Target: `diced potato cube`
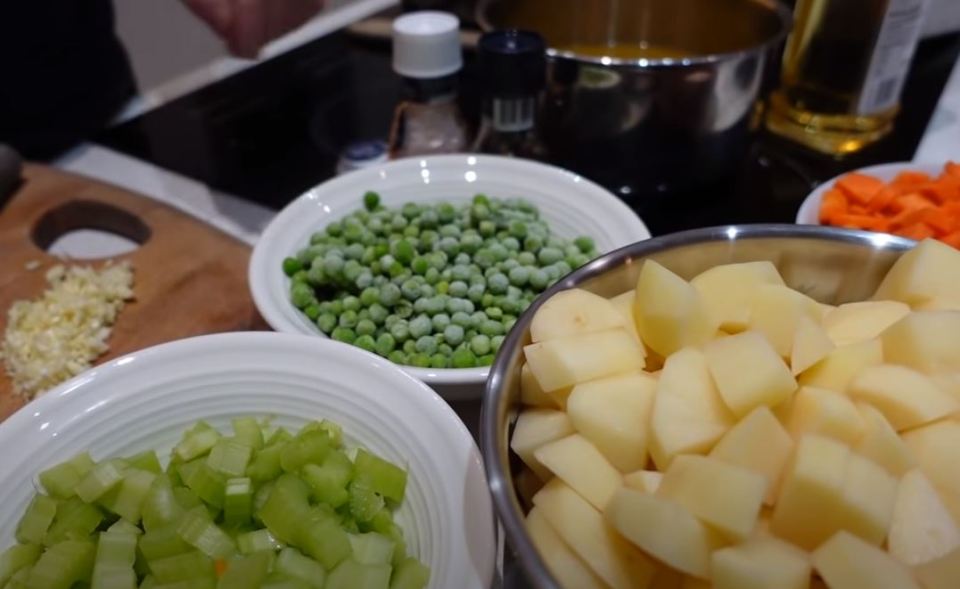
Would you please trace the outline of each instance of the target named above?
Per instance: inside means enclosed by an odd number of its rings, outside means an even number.
[[[888,542],[888,548],[891,554],[901,562],[913,566],[932,561],[960,548],[960,530],[929,480],[919,469],[908,471],[900,480]],[[955,580],[960,585],[960,575]]]
[[[808,589],[810,580],[811,568],[807,554],[789,544],[772,537],[758,537],[740,545],[719,549],[712,554],[712,571],[714,589]]]
[[[960,371],[947,371],[931,374],[929,375],[934,382],[940,389],[949,394],[960,403]]]
[[[776,285],[759,285],[753,295],[749,328],[758,331],[764,335],[779,355],[784,358],[789,358],[800,317],[806,317],[815,321],[820,320],[820,310],[817,302],[803,294],[784,286]]]
[[[537,460],[534,454],[535,450],[545,444],[564,437],[574,433],[573,425],[566,413],[560,411],[545,409],[527,409],[520,413],[517,419],[511,441],[511,448],[521,459],[541,480],[546,481],[552,476],[551,472]]]
[[[683,584],[685,580],[685,575],[667,566],[662,566],[655,575],[651,585],[648,589],[683,589]]]
[[[919,426],[960,411],[960,402],[938,388],[931,379],[920,373],[905,367],[891,364],[884,364],[865,368],[851,382],[847,390],[852,397],[867,402],[881,411],[893,427],[898,431]]]
[[[624,537],[650,555],[670,566],[686,574],[704,579],[709,578],[710,556],[714,550],[724,545],[722,538],[678,503],[656,496],[621,487],[614,496],[605,511],[606,520]]]
[[[710,320],[700,294],[686,281],[652,260],[645,260],[637,283],[634,313],[638,331],[644,343],[652,350],[665,357],[684,347],[700,345],[709,340],[716,331],[717,325]]]
[[[768,505],[773,505],[778,490],[783,470],[794,448],[794,442],[788,433],[767,407],[763,406],[757,408],[729,430],[714,447],[708,456],[752,470],[764,476],[768,483],[764,502]]]
[[[575,434],[547,443],[536,449],[534,453],[535,458],[555,475],[576,491],[599,510],[603,509],[613,494],[623,483],[622,475],[613,467],[593,444],[579,434]]]
[[[791,372],[795,375],[800,374],[824,358],[835,349],[835,345],[821,325],[806,316],[801,316],[798,320],[793,342],[790,360]]]
[[[742,417],[758,406],[776,406],[788,398],[797,389],[797,383],[787,366],[763,335],[753,330],[734,335],[718,338],[705,345],[704,352],[711,375],[724,402],[736,416]]]
[[[955,589],[960,578],[960,547],[939,558],[919,566],[914,569],[916,575],[924,589]]]
[[[949,299],[956,297],[957,287],[960,282],[960,252],[948,245],[933,239],[926,239],[911,250],[903,254],[888,272],[878,288],[873,298],[877,300],[887,299],[901,301],[911,305],[927,302],[942,297]]]
[[[694,455],[680,455],[675,458],[666,472],[657,491],[657,495],[676,502],[687,509],[696,516],[732,540],[741,541],[748,537],[754,529],[766,491],[767,479],[756,472],[709,457]]]
[[[856,405],[865,426],[863,435],[854,447],[855,451],[887,469],[893,476],[898,477],[916,466],[916,462],[907,446],[886,419],[881,412],[871,405],[861,402]]]
[[[881,364],[884,359],[882,346],[879,339],[875,339],[836,348],[819,362],[800,374],[798,381],[800,385],[824,388],[840,392],[845,391],[852,378],[866,367]]]
[[[658,471],[648,470],[640,470],[624,475],[624,485],[630,488],[643,492],[651,494],[655,493],[661,484],[664,474]]]
[[[680,453],[706,453],[734,422],[733,417],[721,399],[710,374],[703,353],[695,348],[686,348],[670,356],[667,360],[659,378],[651,422],[650,453],[659,470],[665,470],[674,456]]]
[[[554,578],[565,589],[603,589],[607,587],[561,539],[538,507],[534,507],[528,514],[526,520],[526,527],[534,544]]]
[[[520,383],[521,403],[525,405],[556,409],[560,408],[555,398],[544,391],[539,385],[533,375],[528,364],[524,364],[521,368]]]
[[[906,366],[927,374],[956,370],[960,370],[960,311],[916,311],[905,317],[886,330],[882,335],[884,357],[887,362]]]
[[[868,459],[856,454],[850,454],[843,482],[843,506],[836,518],[837,529],[844,529],[873,544],[880,545],[886,536],[892,520],[897,492],[897,480],[884,469]]]
[[[621,315],[627,328],[628,332],[640,342],[640,337],[638,333],[634,316],[634,302],[636,295],[636,291],[632,289],[610,299],[610,301],[614,307]]]
[[[788,466],[772,516],[770,527],[772,533],[805,549],[813,549],[832,535],[838,529],[837,522],[846,505],[843,496],[843,486],[850,450],[840,442],[816,435],[807,435],[799,440],[793,458]]]
[[[598,332],[552,339],[528,345],[524,348],[525,357],[536,380],[544,391],[550,392],[594,379],[630,372],[635,372],[644,369],[644,353],[640,345],[622,327]]]
[[[868,543],[845,531],[840,531],[812,553],[812,561],[815,569],[831,589],[920,589],[907,568],[881,549]]]
[[[621,472],[629,472],[643,468],[647,461],[647,443],[654,397],[657,387],[657,380],[648,374],[640,373],[598,379],[575,386],[567,399],[567,413],[575,428],[586,438]]]
[[[793,437],[798,438],[807,433],[819,434],[836,439],[849,445],[857,442],[862,436],[865,430],[865,425],[854,403],[844,394],[825,389],[810,387],[802,387],[795,396],[787,427]]]
[[[824,317],[823,325],[831,340],[839,346],[855,343],[875,338],[892,325],[911,312],[910,307],[904,303],[896,301],[864,301],[843,304],[834,309]]]
[[[749,323],[752,295],[761,284],[783,285],[783,281],[774,265],[768,261],[719,265],[706,270],[691,280],[691,284],[700,294],[711,321],[725,331],[733,333],[745,330]]]
[[[530,323],[530,333],[533,343],[564,337],[581,335],[626,326],[623,317],[608,299],[585,290],[575,288],[559,292],[552,296],[539,307]]]
[[[951,512],[956,522],[960,522],[960,468],[957,468],[957,453],[960,446],[960,422],[951,420],[943,420],[903,433],[902,438],[914,456],[920,468],[938,490],[944,503]]]
[[[621,537],[613,527],[605,521],[603,515],[595,509],[578,494],[558,479],[553,479],[534,498],[534,503],[557,534],[590,569],[608,585],[614,589],[628,589],[648,587],[657,569],[657,565],[652,560]]]

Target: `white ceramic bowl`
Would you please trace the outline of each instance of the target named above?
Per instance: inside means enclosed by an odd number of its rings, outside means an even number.
[[[295,428],[317,418],[328,418],[342,426],[347,444],[362,445],[409,470],[406,498],[395,514],[404,531],[409,551],[432,568],[430,588],[489,588],[494,571],[495,545],[491,505],[478,450],[469,432],[449,406],[430,389],[385,360],[353,347],[324,339],[271,333],[239,333],[198,337],[146,349],[89,370],[29,404],[0,425],[0,519],[1,547],[12,544],[15,526],[35,490],[37,473],[86,449],[96,459],[157,449],[163,461],[186,428],[200,418],[223,430],[237,416],[274,416],[274,423]]]
[[[289,302],[289,278],[282,273],[281,261],[305,246],[311,234],[362,206],[362,195],[369,190],[377,191],[386,205],[397,206],[407,202],[467,201],[479,192],[498,198],[521,197],[534,204],[556,234],[569,238],[587,234],[594,239],[600,254],[650,237],[650,233],[634,212],[616,197],[597,185],[569,171],[530,161],[483,155],[445,155],[400,160],[353,172],[328,181],[309,191],[285,207],[268,226],[255,246],[249,268],[249,285],[258,311],[274,329],[281,332],[323,335],[320,330]],[[407,372],[429,384],[447,399],[480,398],[489,367],[463,369],[431,369],[404,366]]]
[[[841,176],[854,171],[876,177],[884,181],[891,181],[900,173],[904,171],[916,171],[928,173],[932,176],[937,176],[943,171],[943,164],[918,163],[914,162],[897,162],[871,166],[844,173],[821,184],[808,195],[799,208],[796,219],[796,224],[817,225],[821,224],[819,220],[819,213],[822,197],[835,183]]]

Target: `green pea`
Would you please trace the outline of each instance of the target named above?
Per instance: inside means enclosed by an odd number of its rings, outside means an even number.
[[[356,311],[350,310],[346,310],[340,314],[338,322],[340,327],[353,328],[357,325],[358,319]]]
[[[291,287],[291,298],[294,305],[300,309],[304,309],[316,302],[316,297],[311,287],[307,284],[300,282],[295,282]]]
[[[335,221],[327,225],[326,229],[326,233],[330,236],[336,237],[342,234],[343,228],[342,223]]]
[[[357,277],[354,282],[357,288],[362,290],[374,284],[374,277],[372,273],[368,270],[364,270]]]
[[[426,258],[422,256],[416,256],[412,261],[410,265],[412,271],[416,274],[421,275],[425,274],[430,266]]]
[[[288,276],[292,276],[296,273],[303,269],[303,264],[297,259],[292,257],[288,257],[283,260],[283,269],[284,273]]]
[[[369,319],[360,319],[356,325],[355,330],[358,335],[373,335],[376,331],[376,324]]]
[[[471,255],[475,254],[480,248],[482,246],[483,240],[480,235],[474,233],[470,234],[464,233],[460,240],[460,246],[461,252]]]
[[[380,304],[386,307],[394,306],[401,299],[401,291],[399,287],[391,283],[389,283],[380,288],[379,299]]]
[[[343,311],[343,306],[341,300],[337,299],[337,300],[330,301],[330,308],[329,312],[335,315],[339,316]]]
[[[436,352],[437,346],[437,341],[433,336],[427,335],[419,337],[416,341],[416,348],[419,353],[432,354]]]
[[[447,368],[449,365],[449,360],[448,356],[440,352],[431,355],[431,359],[430,368]]]
[[[397,343],[398,342],[403,343],[409,339],[410,337],[409,325],[407,321],[401,319],[390,327],[389,331]]]
[[[506,292],[509,285],[509,280],[507,276],[499,272],[488,278],[488,289],[493,293],[498,294],[502,294]]]
[[[415,238],[419,237],[420,230],[419,226],[411,224],[404,228],[403,233],[404,237],[409,238]]]
[[[479,327],[479,330],[482,335],[491,336],[502,335],[504,331],[503,325],[499,321],[491,320],[484,321]]]
[[[382,333],[377,338],[375,344],[375,352],[382,356],[386,356],[394,350],[396,346],[396,339],[389,333]]]
[[[408,361],[407,355],[401,350],[393,350],[388,354],[387,359],[396,364],[403,365],[407,365]]]
[[[493,352],[497,352],[501,347],[505,337],[504,335],[497,335],[491,338],[491,347]]]
[[[477,358],[477,366],[488,366],[493,364],[495,357],[493,354],[487,354]]]
[[[463,325],[459,322],[448,324],[443,331],[444,338],[447,343],[453,346],[459,345],[464,340],[464,332]],[[467,321],[469,321],[469,317],[464,314],[463,315],[467,317]]]
[[[368,211],[372,211],[376,210],[380,203],[380,198],[379,194],[373,191],[369,191],[364,194],[363,198],[364,206]]]
[[[419,315],[410,322],[410,333],[412,337],[417,338],[429,334],[432,329],[432,320],[426,315]]]
[[[425,368],[430,367],[431,363],[431,359],[430,355],[423,353],[415,353],[410,359],[410,365],[417,367]]]
[[[432,209],[428,209],[423,211],[420,217],[420,221],[421,227],[431,229],[436,228],[439,222],[439,217],[436,211],[430,210]]]
[[[479,249],[473,256],[473,261],[481,268],[488,268],[492,266],[496,263],[496,260],[492,253],[487,249]]]
[[[443,202],[436,205],[436,211],[440,222],[445,223],[451,223],[456,217],[457,212],[455,207],[449,203]]]
[[[354,345],[363,349],[370,352],[375,352],[376,348],[376,343],[372,335],[364,334],[357,337],[353,343]]]
[[[359,299],[360,304],[366,307],[373,305],[379,301],[380,293],[379,288],[371,286],[362,290]]]
[[[491,307],[483,309],[485,313],[490,319],[497,320],[502,319],[503,315],[503,311],[498,307]]]
[[[489,353],[491,349],[489,337],[481,334],[472,338],[470,342],[470,347],[473,353],[479,356],[481,356]]]
[[[490,237],[496,234],[496,224],[492,221],[487,220],[483,220],[478,224],[478,228],[479,234],[483,237]]]
[[[524,286],[528,281],[530,277],[530,271],[526,266],[517,266],[509,269],[508,278],[510,283],[515,286]]]
[[[490,307],[494,304],[496,297],[491,293],[485,293],[481,299],[480,306],[485,308]]]
[[[356,338],[356,334],[352,329],[345,327],[338,327],[332,330],[331,337],[333,339],[345,343],[353,343]]]
[[[564,258],[564,252],[556,248],[544,247],[537,253],[538,260],[543,266],[554,264],[560,261]]]
[[[424,276],[427,283],[432,285],[437,283],[440,278],[440,273],[438,269],[434,267],[429,267]]]
[[[358,311],[361,305],[359,297],[352,296],[347,296],[342,299],[342,303],[344,311]]]
[[[469,349],[456,349],[451,357],[451,364],[453,368],[468,368],[476,366],[476,355]]]
[[[383,324],[388,315],[387,309],[378,303],[375,302],[368,307],[369,317],[377,326]]]
[[[537,269],[529,274],[529,282],[532,287],[538,290],[545,289],[550,279],[547,274],[543,269]]]
[[[475,311],[471,316],[471,326],[475,329],[477,329],[488,319],[486,315],[483,311]]]
[[[456,280],[451,282],[448,289],[448,293],[453,297],[463,297],[467,295],[468,285],[462,280]]]
[[[416,203],[410,202],[406,202],[401,208],[401,214],[406,218],[411,220],[417,217],[421,214],[421,208]]]
[[[402,343],[402,350],[408,355],[416,354],[416,349],[415,340],[409,339]]]
[[[435,332],[439,333],[444,331],[446,327],[450,325],[451,319],[449,315],[445,313],[437,313],[432,316],[431,320],[433,328]]]
[[[400,301],[395,305],[393,310],[395,314],[404,319],[411,317],[414,311],[412,304],[408,301]]]
[[[535,235],[529,235],[523,240],[524,248],[526,252],[535,252],[543,247],[543,240],[539,237]]]
[[[467,313],[462,311],[458,311],[452,314],[451,319],[452,324],[459,326],[463,328],[469,327],[472,323],[471,316]]]
[[[391,249],[394,258],[402,264],[409,264],[414,258],[416,254],[416,251],[413,244],[405,239],[403,239],[394,243]]]
[[[527,234],[527,225],[521,221],[512,221],[509,225],[509,234],[513,237],[519,239],[523,239]]]
[[[330,335],[331,333],[337,325],[337,317],[331,313],[323,313],[317,318],[316,323],[319,329],[325,334]]]
[[[472,284],[468,289],[467,295],[468,299],[475,303],[479,303],[485,293],[486,289],[482,284]]]
[[[320,307],[318,303],[312,303],[305,308],[304,312],[308,319],[315,321],[319,317],[320,313]]]

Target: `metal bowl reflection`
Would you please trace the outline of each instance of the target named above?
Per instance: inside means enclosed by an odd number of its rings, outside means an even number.
[[[653,259],[687,279],[712,266],[727,263],[768,260],[777,266],[787,285],[825,303],[835,304],[868,298],[900,254],[914,246],[914,241],[885,234],[816,226],[776,225],[749,225],[709,228],[677,233],[632,244],[601,257],[564,278],[541,296],[521,317],[503,344],[487,382],[481,421],[481,447],[495,507],[515,557],[531,585],[540,589],[560,589],[535,549],[523,523],[524,513],[515,491],[514,476],[518,462],[509,450],[509,438],[519,405],[519,377],[523,346],[530,342],[529,325],[539,306],[554,293],[574,287],[583,288],[604,296],[614,296],[635,287],[643,260]]]

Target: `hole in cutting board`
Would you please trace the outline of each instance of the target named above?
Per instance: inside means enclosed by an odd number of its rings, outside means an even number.
[[[31,236],[34,243],[40,248],[54,255],[63,255],[78,259],[91,259],[108,257],[129,253],[147,241],[151,235],[149,227],[139,218],[117,207],[101,202],[77,200],[62,205],[44,214],[34,227]]]

